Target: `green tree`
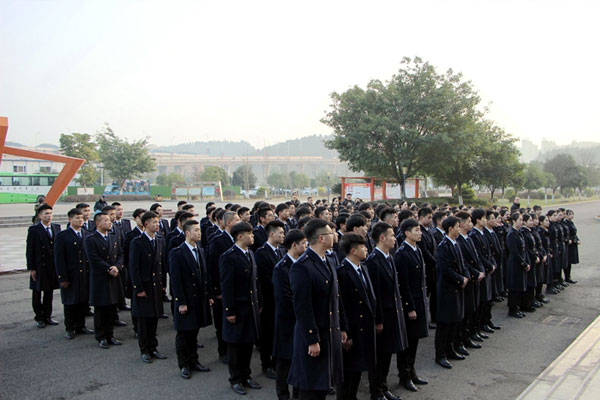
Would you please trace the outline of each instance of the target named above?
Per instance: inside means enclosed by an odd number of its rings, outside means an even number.
[[[144,174],[155,170],[155,162],[149,153],[148,148],[148,139],[141,139],[130,142],[117,136],[107,123],[103,130],[97,133],[96,139],[99,149],[99,153],[100,159],[103,165],[109,172],[111,177],[118,181],[121,185],[126,179],[132,179],[139,178]]]
[[[544,171],[553,175],[555,179],[553,190],[553,194],[558,187],[563,188],[575,187],[573,180],[575,178],[579,178],[577,170],[578,166],[574,158],[569,154],[563,153],[559,153],[545,162],[543,167]]]
[[[99,157],[95,144],[92,140],[92,136],[88,134],[73,133],[71,134],[61,134],[59,141],[61,151],[65,156],[80,158],[86,160],[78,172],[78,177],[75,179],[81,186],[86,187],[95,183],[99,177],[99,173],[91,163],[99,161]]]
[[[177,184],[181,184],[185,183],[185,178],[180,174],[174,172],[169,174],[164,174],[158,175],[156,179],[156,183],[159,185],[169,186],[173,186]]]
[[[458,120],[473,118],[479,114],[474,107],[481,101],[469,82],[462,82],[462,75],[449,70],[444,74],[438,74],[433,66],[417,57],[403,59],[399,72],[387,84],[375,79],[369,82],[365,90],[356,86],[340,94],[333,92],[331,96],[333,103],[330,111],[322,121],[334,130],[334,138],[326,143],[327,147],[338,151],[340,159],[348,162],[351,169],[401,183],[405,195],[404,169],[407,177],[423,170],[429,161],[424,155],[423,149],[429,144],[435,142],[440,134],[454,128]]]
[[[530,200],[530,194],[531,190],[536,190],[544,186],[546,179],[544,173],[537,163],[532,162],[527,165],[525,170],[524,177],[524,181],[523,186],[527,191],[528,205]]]
[[[281,189],[291,189],[291,182],[289,174],[284,174],[276,172],[270,174],[267,178],[267,182],[272,188]]]
[[[216,166],[206,166],[202,172],[198,175],[198,179],[202,181],[221,181],[221,185],[229,185],[229,177],[227,173],[223,168]]]
[[[247,165],[244,165],[239,167],[233,172],[231,181],[232,185],[236,186],[240,186],[246,190],[248,190],[255,187],[257,182],[257,178],[253,171],[251,167]]]
[[[336,182],[337,184],[338,180],[335,176],[331,176],[331,174],[325,171],[321,170],[317,175],[315,179],[316,186],[321,187],[332,187]]]
[[[310,179],[306,174],[300,173],[296,173],[295,171],[292,173],[290,173],[290,177],[292,188],[297,188],[299,189],[309,187],[310,183]]]

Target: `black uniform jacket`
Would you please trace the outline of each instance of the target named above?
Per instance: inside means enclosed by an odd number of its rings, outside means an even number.
[[[83,241],[85,236],[90,235],[84,229],[80,230],[81,238],[73,229],[69,228],[58,233],[54,242],[54,262],[59,283],[65,282],[69,282],[69,287],[60,289],[62,304],[67,305],[81,304],[89,302],[89,267],[85,253]]]
[[[292,259],[288,256],[284,256],[276,265],[273,271],[273,283],[275,306],[275,323],[274,340],[273,357],[288,360],[292,359],[294,327],[296,319],[293,307],[293,299],[289,276],[293,263]]]
[[[469,277],[468,273],[463,263],[460,247],[453,244],[449,238],[445,237],[437,248],[437,270],[438,274],[437,285],[437,322],[448,323],[453,323],[460,322],[464,317],[464,295],[462,285],[465,277]]]
[[[409,338],[423,338],[428,336],[429,310],[427,302],[426,281],[426,274],[424,260],[419,246],[416,251],[406,243],[402,243],[394,255],[394,260],[398,273],[405,318],[407,334]],[[416,320],[410,320],[407,313],[411,311],[415,311],[417,315]]]
[[[27,271],[35,270],[37,277],[35,282],[30,276],[30,289],[40,291],[56,290],[59,286],[54,263],[54,241],[57,235],[61,230],[60,225],[51,222],[52,237],[49,236],[45,228],[40,222],[29,227],[27,236],[26,251]]]
[[[165,242],[163,237],[156,234],[154,238],[154,246],[147,234],[142,234],[131,241],[129,252],[129,265],[128,267],[131,280],[133,293],[132,298],[132,316],[139,318],[157,318],[164,313],[163,306],[162,275],[162,269],[166,262]],[[144,290],[146,297],[140,297],[136,295]]]
[[[84,239],[84,246],[89,264],[90,272],[90,305],[95,306],[106,306],[118,304],[119,300],[123,294],[123,289],[119,275],[114,277],[108,273],[111,266],[116,266],[120,274],[123,269],[123,252],[118,242],[118,238],[113,234],[108,234],[105,240],[97,230]]]

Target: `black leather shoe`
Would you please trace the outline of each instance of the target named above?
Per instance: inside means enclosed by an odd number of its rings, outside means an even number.
[[[504,298],[500,296],[496,296],[493,300],[495,302],[503,302],[505,299]]]
[[[546,291],[547,294],[551,294],[555,295],[559,293],[559,292],[556,288],[552,287],[553,288],[548,288]]]
[[[276,379],[277,376],[275,370],[274,372],[273,368],[267,368],[262,370],[265,375],[266,376],[270,379]]]
[[[476,342],[483,342],[483,338],[477,334],[474,334],[470,336],[471,340],[475,341]]]
[[[461,345],[454,348],[455,352],[459,354],[464,356],[468,356],[470,355],[466,348],[462,345]]]
[[[180,376],[184,379],[190,379],[190,372],[188,368],[184,367],[181,369]]]
[[[158,359],[165,359],[168,357],[164,355],[157,350],[156,350],[152,352],[151,351],[151,356]]]
[[[94,312],[90,309],[89,308],[86,312],[85,316],[88,317],[92,317],[94,316]]]
[[[246,395],[247,393],[247,392],[243,386],[243,385],[239,383],[231,385],[234,392],[240,395]]]
[[[457,353],[454,351],[450,352],[448,352],[447,357],[448,359],[457,360],[464,360],[465,358],[466,357],[462,355]]]
[[[44,321],[46,325],[58,325],[59,323],[51,318],[49,318]]]
[[[209,367],[205,366],[199,362],[197,363],[191,367],[194,370],[201,372],[207,372],[211,371]]]
[[[508,315],[511,317],[518,318],[523,318],[523,314],[517,311],[509,311]]]
[[[545,304],[547,304],[551,301],[543,295],[541,295],[537,297],[537,300],[542,303]]]
[[[536,311],[536,309],[532,307],[525,307],[523,308],[522,306],[521,311],[532,313]]]
[[[437,359],[435,362],[439,365],[447,369],[452,369],[452,365],[450,363],[447,358],[443,358],[441,359]]]
[[[141,357],[142,361],[146,363],[152,363],[152,359],[150,355],[151,354],[145,353],[141,355]]]
[[[578,282],[574,280],[573,280],[569,278],[569,279],[566,280],[566,282],[568,282],[570,284],[575,284]]]
[[[489,336],[488,335],[483,333],[480,331],[476,334],[483,339],[489,339]]]
[[[75,332],[74,330],[70,330],[65,333],[65,337],[70,340],[74,338],[75,336]]]
[[[428,383],[428,381],[422,379],[417,376],[413,376],[412,379],[411,379],[414,384],[421,385],[427,385]]]
[[[486,324],[483,324],[481,328],[482,331],[489,333],[494,333],[494,330]]]
[[[103,349],[107,349],[109,348],[108,343],[106,339],[102,339],[99,343],[99,347]]]
[[[465,340],[464,339],[463,343],[466,348],[480,349],[482,347],[480,344],[473,342],[470,338]]]
[[[108,340],[108,342],[109,344],[114,345],[122,345],[122,342],[113,337]]]
[[[37,321],[36,324],[37,327],[40,328],[45,328],[46,324],[45,325],[44,321]]]
[[[119,310],[124,311],[131,311],[131,307],[127,305],[125,305],[120,307],[119,306]]]
[[[113,325],[116,326],[122,327],[127,325],[127,322],[120,320],[118,320],[113,322]]]
[[[501,326],[495,324],[491,321],[489,321],[488,324],[488,326],[495,330],[500,330],[501,328]]]
[[[169,317],[168,315],[163,313],[163,314],[159,316],[159,318],[164,319],[168,319]]]
[[[253,380],[254,379],[250,377],[244,381],[243,384],[243,385],[248,387],[252,389],[262,389],[262,387],[260,384]]]
[[[531,305],[536,308],[539,308],[543,307],[543,304],[540,302],[536,300],[535,300],[533,301],[532,301]]]
[[[383,393],[385,399],[390,400],[402,400],[400,397],[394,394],[389,391],[387,391]]]
[[[78,333],[85,334],[93,334],[95,333],[94,330],[89,329],[85,327],[78,329],[77,331]]]
[[[400,386],[404,387],[406,389],[412,392],[417,392],[418,390],[418,389],[412,381],[411,379],[403,379],[401,380],[400,381]]]
[[[200,349],[204,348],[204,344],[202,344],[198,343],[197,346],[198,349]]]
[[[328,391],[328,395],[331,395],[332,396],[336,394],[336,391],[334,387],[330,387]]]

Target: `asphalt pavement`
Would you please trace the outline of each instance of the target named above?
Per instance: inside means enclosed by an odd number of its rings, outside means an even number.
[[[121,312],[121,318],[129,322],[129,326],[115,329],[115,336],[123,341],[123,345],[104,350],[98,348],[93,336],[78,336],[69,342],[64,336],[63,314],[58,291],[54,294],[54,317],[61,325],[38,329],[34,324],[27,273],[0,274],[0,399],[179,399],[189,398],[234,399],[239,397],[229,387],[227,366],[218,361],[213,327],[202,328],[199,339],[206,347],[199,350],[200,360],[213,370],[207,373],[194,372],[190,381],[179,378],[174,345],[175,334],[171,319],[159,321],[159,349],[169,357],[149,364],[142,363],[128,313]],[[417,393],[410,393],[397,386],[395,358],[388,379],[392,391],[406,399],[483,400],[515,399],[600,313],[600,283],[599,264],[596,252],[600,230],[600,223],[594,216],[600,213],[600,201],[569,205],[576,215],[575,219],[581,240],[579,265],[573,266],[573,278],[579,281],[551,299],[551,303],[522,320],[508,318],[505,302],[496,305],[493,310],[494,322],[503,327],[484,342],[482,350],[472,350],[466,361],[453,361],[453,370],[445,370],[434,363],[433,330],[428,338],[420,341],[416,366],[420,376],[430,382]],[[249,390],[248,399],[275,399],[274,381],[262,375],[258,352],[254,352],[252,361],[253,377],[264,386],[262,390]],[[366,375],[360,385],[359,399],[369,399]],[[4,243],[6,231],[2,230],[0,243]],[[91,328],[94,322],[88,317],[87,324]]]

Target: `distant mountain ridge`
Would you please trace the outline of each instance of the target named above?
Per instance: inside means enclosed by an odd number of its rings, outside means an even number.
[[[331,139],[333,136],[312,135],[304,137],[285,141],[260,149],[255,148],[249,143],[245,141],[231,142],[233,141],[199,141],[168,146],[162,146],[153,148],[150,152],[162,152],[184,154],[196,154],[200,155],[232,157],[241,156],[262,156],[266,155],[275,157],[298,156],[320,156],[327,159],[338,159],[338,153],[334,150],[327,149],[324,144],[324,141]]]

